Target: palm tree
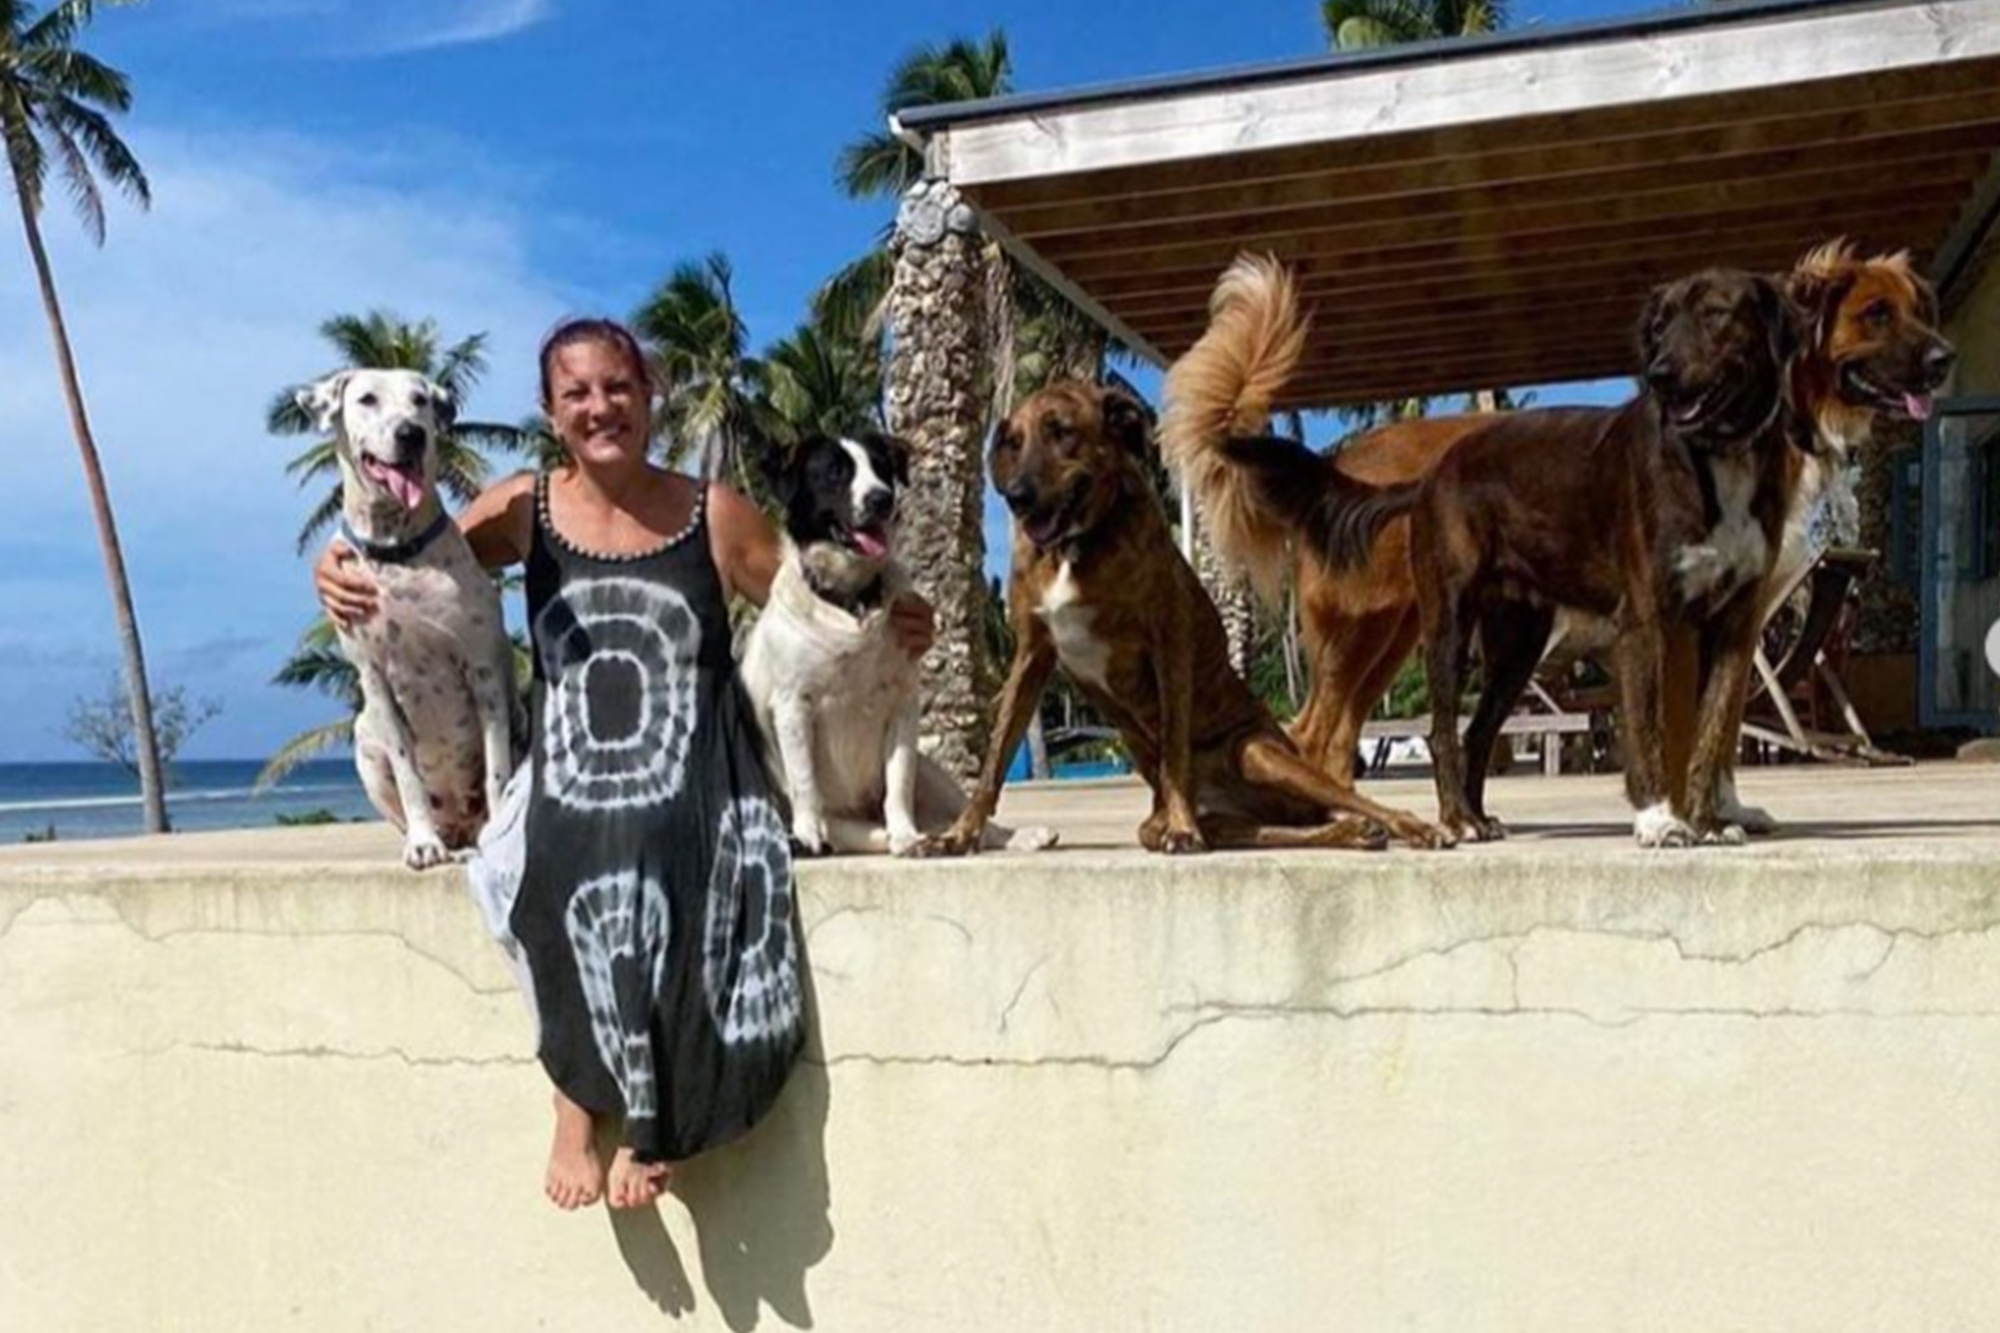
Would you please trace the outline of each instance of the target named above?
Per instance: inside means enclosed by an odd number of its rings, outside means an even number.
[[[1337,50],[1348,51],[1445,38],[1477,36],[1507,27],[1509,0],[1322,0],[1321,13],[1330,44]]]
[[[486,371],[485,334],[476,334],[445,347],[435,321],[408,322],[379,309],[364,316],[337,314],[320,325],[319,333],[337,353],[339,361],[325,373],[341,369],[397,369],[418,372],[448,391],[456,402],[464,402]],[[460,420],[438,443],[438,478],[441,489],[461,505],[477,495],[488,479],[489,467],[482,450],[531,455],[535,443],[528,427]],[[341,499],[336,442],[331,437],[320,439],[292,459],[285,470],[303,488],[325,480],[329,488],[301,527],[296,544],[302,554],[339,516]],[[317,429],[311,413],[297,401],[302,384],[280,389],[267,411],[267,430],[278,435],[312,434]]]
[[[923,46],[905,57],[893,70],[881,100],[884,119],[906,108],[991,98],[1010,91],[1011,64],[1006,34],[995,28],[982,42],[959,37],[942,46]],[[882,129],[861,136],[840,150],[836,171],[837,181],[850,198],[896,198],[924,175],[922,157],[902,140]]]
[[[882,428],[882,350],[880,337],[857,338],[841,328],[813,319],[767,349],[762,357],[756,412],[762,437],[786,448],[811,434],[835,435],[852,434]]]
[[[150,189],[140,164],[112,127],[110,115],[129,111],[132,96],[126,76],[76,48],[76,40],[95,12],[92,0],[62,0],[44,13],[25,0],[0,0],[0,128],[30,254],[35,268],[105,560],[121,643],[125,682],[131,706],[146,828],[155,833],[167,831],[163,775],[138,624],[108,491],[40,227],[40,219],[50,167],[58,168],[88,235],[101,246],[106,234],[99,175],[142,207],[150,206]]]
[[[699,450],[702,475],[710,479],[744,480],[740,453],[750,434],[759,365],[746,354],[748,331],[732,296],[733,269],[725,253],[712,252],[702,259],[680,263],[633,317],[635,330],[648,347],[659,381],[663,430],[671,442],[669,459],[679,460],[690,450]]]
[[[331,749],[352,746],[354,720],[363,702],[358,672],[339,645],[333,623],[323,617],[314,622],[300,638],[297,649],[273,677],[273,683],[289,687],[313,689],[340,702],[343,712],[337,720],[307,730],[287,741],[260,770],[253,785],[260,792],[276,784],[300,764]]]

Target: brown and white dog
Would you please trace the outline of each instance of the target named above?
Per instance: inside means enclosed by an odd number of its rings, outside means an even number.
[[[996,433],[990,459],[992,480],[1015,517],[1009,612],[1017,646],[1001,698],[992,746],[965,813],[926,849],[943,855],[973,852],[996,806],[1006,760],[1018,746],[1052,672],[1060,665],[1098,709],[1117,726],[1155,801],[1137,837],[1148,850],[1175,854],[1241,847],[1377,848],[1385,842],[1384,828],[1414,846],[1438,846],[1439,832],[1413,815],[1384,808],[1339,786],[1298,754],[1263,704],[1230,666],[1221,616],[1177,547],[1143,466],[1150,447],[1143,408],[1123,393],[1078,382],[1060,382],[1023,402]]]
[[[1310,460],[1283,506],[1264,503],[1259,490],[1233,485],[1256,445],[1223,452],[1210,443],[1259,435],[1303,347],[1303,331],[1290,339],[1274,335],[1270,317],[1291,294],[1285,273],[1239,262],[1216,289],[1210,331],[1173,369],[1161,441],[1170,455],[1183,457],[1224,557],[1267,587],[1291,565],[1313,682],[1307,705],[1291,728],[1300,749],[1344,785],[1352,786],[1362,727],[1419,640],[1420,628],[1406,517],[1390,518],[1362,562],[1346,569],[1328,559],[1325,544],[1303,538],[1321,496],[1337,496],[1354,482],[1380,487],[1420,480],[1458,444],[1492,424],[1487,414],[1434,417],[1393,423],[1359,435],[1333,454]],[[1902,255],[1861,258],[1842,242],[1812,250],[1782,281],[1790,298],[1808,312],[1792,371],[1790,411],[1815,425],[1817,454],[1786,453],[1787,526],[1777,565],[1763,592],[1766,605],[1803,559],[1806,516],[1831,470],[1864,440],[1878,416],[1927,411],[1927,398],[1948,372],[1952,351],[1936,331],[1933,297]],[[1694,710],[1693,652],[1677,634],[1669,655],[1667,767],[1675,793],[1684,792]],[[1718,784],[1718,817],[1756,832],[1772,826],[1767,814],[1739,805],[1727,762]]]
[[[1501,414],[1450,451],[1413,491],[1410,546],[1430,690],[1431,748],[1444,827],[1484,839],[1501,835],[1483,805],[1483,782],[1492,746],[1546,648],[1559,607],[1613,622],[1625,749],[1625,777],[1641,846],[1688,846],[1700,838],[1741,839],[1715,817],[1716,781],[1732,741],[1731,710],[1749,675],[1760,620],[1756,593],[1770,573],[1785,517],[1783,482],[1792,433],[1784,408],[1786,377],[1795,344],[1794,317],[1770,279],[1734,270],[1706,270],[1654,291],[1639,325],[1645,391],[1613,413],[1562,411]],[[1666,775],[1663,676],[1670,632],[1698,636],[1701,696],[1684,822],[1673,809]],[[1484,661],[1485,684],[1462,750],[1456,720],[1474,634]]]

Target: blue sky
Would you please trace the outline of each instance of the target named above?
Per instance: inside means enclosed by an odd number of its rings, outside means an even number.
[[[1309,55],[1324,46],[1314,2],[1221,5],[1176,0],[1095,0],[1087,4],[684,0],[658,5],[582,0],[162,0],[100,12],[88,46],[132,76],[137,104],[120,128],[150,173],[156,206],[146,215],[114,203],[107,247],[95,251],[54,196],[45,224],[121,527],[154,681],[225,702],[186,757],[263,757],[294,732],[331,718],[330,704],[267,683],[315,607],[291,538],[308,504],[281,472],[298,441],[266,437],[261,416],[275,390],[326,368],[314,327],[329,314],[381,307],[438,320],[448,336],[488,333],[493,368],[467,408],[482,418],[513,419],[533,408],[535,340],[565,312],[629,312],[675,262],[721,247],[735,260],[738,296],[758,345],[789,332],[821,279],[868,246],[888,208],[845,200],[831,182],[836,151],[877,124],[879,91],[891,64],[915,45],[1002,27],[1010,36],[1018,89],[1039,90]],[[117,656],[98,548],[19,229],[0,223],[0,685],[0,762],[80,757],[59,734],[69,700],[101,683]],[[1528,0],[1516,23],[1604,17],[1659,7],[1608,0]]]

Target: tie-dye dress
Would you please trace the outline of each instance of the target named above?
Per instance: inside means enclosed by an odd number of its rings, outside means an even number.
[[[540,1058],[559,1089],[596,1115],[622,1114],[626,1140],[640,1160],[681,1160],[744,1133],[770,1108],[803,1044],[804,1022],[800,950],[786,825],[765,781],[754,722],[735,673],[726,598],[704,529],[705,490],[685,531],[651,552],[633,556],[596,555],[567,543],[549,520],[546,476],[537,480],[535,529],[526,578],[534,667],[531,763],[524,806],[512,812],[520,839],[518,889],[511,902],[485,901],[490,921],[527,978],[540,1028]]]

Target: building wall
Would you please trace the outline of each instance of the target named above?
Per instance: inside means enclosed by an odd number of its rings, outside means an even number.
[[[819,1037],[774,1118],[744,1143],[691,1165],[658,1213],[559,1215],[539,1195],[550,1115],[522,1003],[453,877],[338,870],[0,873],[0,1327],[37,1333],[812,1328],[834,1333],[1422,1330],[1993,1328],[2000,1325],[2000,1138],[1991,1131],[1999,1099],[2000,915],[1988,852],[1887,866],[1836,848],[1823,855],[1477,859],[1474,854],[1214,858],[1187,869],[1131,858],[815,867],[807,897]]]
[[[1945,323],[1946,332],[1959,348],[1959,358],[1953,380],[1953,393],[1965,395],[2000,395],[2000,261],[2000,245],[1988,243],[1988,258],[1983,271],[1963,294],[1956,296]]]

